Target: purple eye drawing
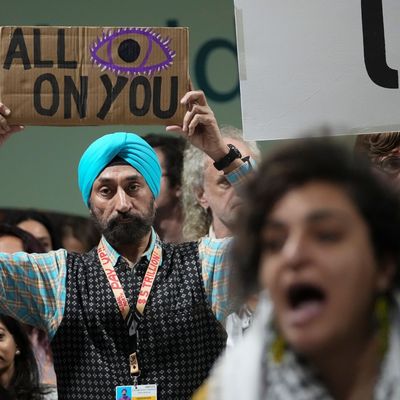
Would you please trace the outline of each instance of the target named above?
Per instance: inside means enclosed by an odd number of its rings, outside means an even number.
[[[118,74],[143,75],[152,75],[171,66],[176,53],[168,47],[170,40],[169,38],[163,39],[160,34],[156,33],[149,28],[119,28],[105,33],[90,46],[90,58],[93,63],[101,68],[102,71],[108,70]]]

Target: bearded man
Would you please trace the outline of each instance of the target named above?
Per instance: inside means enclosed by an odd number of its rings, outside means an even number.
[[[57,379],[59,400],[93,400],[114,398],[120,386],[131,386],[133,390],[150,390],[149,395],[160,399],[187,399],[207,376],[211,366],[224,347],[226,335],[220,323],[227,313],[227,273],[225,255],[228,241],[216,241],[210,238],[178,245],[166,244],[160,240],[152,227],[155,211],[154,204],[160,190],[161,169],[155,151],[143,140],[134,134],[120,132],[101,137],[90,145],[81,158],[78,169],[78,180],[83,199],[101,229],[102,237],[97,248],[85,254],[69,253],[64,249],[44,254],[0,253],[0,312],[47,331],[51,340]],[[251,169],[251,163],[242,161],[238,154],[224,143],[214,116],[201,91],[190,91],[180,101],[188,107],[182,125],[166,127],[168,131],[181,133],[216,162],[216,166],[223,170],[231,184],[239,186]],[[6,117],[11,111],[0,103],[0,140],[21,129],[21,126],[8,126]]]

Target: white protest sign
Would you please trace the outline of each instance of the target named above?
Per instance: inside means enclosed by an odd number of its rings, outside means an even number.
[[[245,138],[257,140],[293,138],[317,133],[322,128],[328,128],[331,133],[337,135],[400,130],[400,2],[395,0],[251,0],[235,0],[236,25],[238,46],[243,126]]]

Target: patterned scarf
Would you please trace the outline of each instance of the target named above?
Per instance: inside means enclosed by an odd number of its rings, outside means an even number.
[[[260,302],[258,310],[252,326],[242,342],[227,352],[224,358],[219,361],[210,379],[210,388],[207,398],[209,400],[230,400],[234,398],[244,398],[252,400],[333,400],[332,396],[309,365],[298,357],[289,349],[283,349],[281,358],[278,363],[271,349],[276,344],[276,331],[274,327],[272,307],[268,299],[263,297]],[[374,400],[400,400],[400,302],[398,296],[391,313],[390,334],[388,340],[388,349],[382,362],[380,375],[375,386],[374,395]]]
[[[271,322],[267,322],[267,329],[270,333],[266,336],[272,340],[266,341],[264,363],[263,368],[264,372],[263,394],[263,398],[270,400],[334,400],[320,380],[317,374],[307,363],[297,356],[289,349],[285,349],[281,362],[276,362],[270,349],[274,342],[276,342],[276,334]],[[391,330],[389,340],[389,347],[382,362],[380,375],[375,387],[374,400],[400,400],[400,309],[399,304],[396,300],[395,307],[391,314]]]

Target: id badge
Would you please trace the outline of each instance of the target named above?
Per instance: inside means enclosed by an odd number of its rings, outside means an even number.
[[[115,399],[118,400],[157,400],[157,384],[151,384],[149,385],[125,386],[120,386],[116,387],[116,395]]]

